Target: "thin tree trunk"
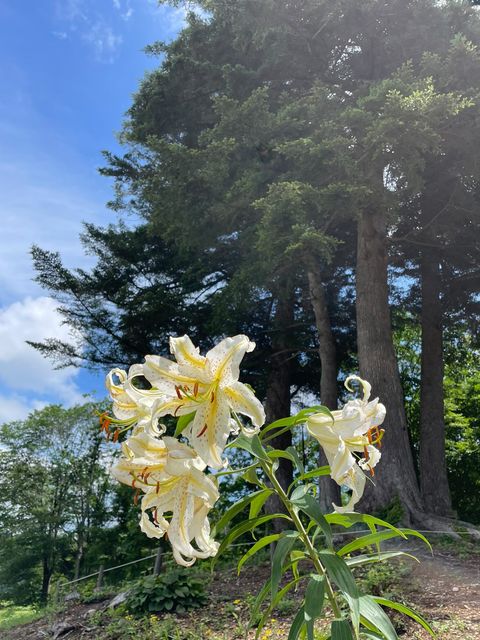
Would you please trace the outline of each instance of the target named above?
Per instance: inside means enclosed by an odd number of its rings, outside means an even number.
[[[44,605],[47,603],[48,597],[49,587],[52,571],[50,567],[46,558],[43,558],[42,563],[42,581],[40,599],[41,604]]]
[[[363,211],[358,222],[356,293],[357,335],[360,375],[371,383],[373,396],[378,396],[388,409],[384,426],[385,436],[382,442],[382,459],[376,470],[375,485],[368,483],[360,508],[366,512],[379,511],[399,498],[407,522],[416,511],[423,511],[408,435],[403,395],[393,342],[388,294],[386,236],[386,222],[382,211]]]
[[[284,285],[278,297],[273,324],[272,347],[272,353],[267,383],[267,392],[265,406],[267,424],[281,418],[288,417],[291,411],[291,404],[290,387],[291,383],[290,366],[290,359],[291,354],[288,336],[288,331],[293,323],[294,306],[292,292]],[[281,458],[276,475],[283,488],[286,489],[293,480],[293,468],[290,461]],[[292,432],[287,432],[271,440],[270,444],[275,448],[284,450],[292,444]],[[284,508],[277,496],[272,496],[267,502],[267,509],[270,513],[283,512]],[[273,526],[275,531],[279,531],[285,528],[285,520],[275,520]]]
[[[307,259],[307,273],[311,302],[313,308],[319,343],[318,347],[321,366],[320,391],[320,399],[322,404],[332,410],[337,409],[337,364],[335,339],[332,332],[327,302],[320,271],[314,260]],[[333,504],[341,505],[340,487],[329,476],[319,477],[320,503],[323,513],[330,512]],[[328,464],[325,454],[320,447],[319,460],[319,466],[323,466]]]
[[[80,576],[81,565],[84,553],[84,546],[85,544],[83,534],[80,534],[77,546],[77,552],[75,561],[74,578],[76,581]]]
[[[443,383],[443,339],[440,262],[436,250],[424,249],[421,258],[421,286],[422,302],[421,321],[422,333],[420,411],[420,480],[422,496],[426,509],[431,512],[443,516],[453,516],[447,473],[445,446],[444,396]]]

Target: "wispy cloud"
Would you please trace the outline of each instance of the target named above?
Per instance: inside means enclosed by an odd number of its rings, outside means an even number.
[[[124,0],[122,3],[122,0],[112,0],[114,8],[117,10],[122,20],[127,21],[131,18],[134,12],[131,4],[130,0]]]
[[[55,11],[56,22],[62,27],[54,32],[55,37],[59,37],[59,34],[65,34],[64,40],[70,35],[75,35],[90,47],[96,61],[103,63],[113,63],[117,56],[123,40],[122,36],[116,32],[107,15],[99,11],[97,3],[90,0],[56,0]],[[113,0],[113,8],[119,11],[122,20],[128,20],[133,12],[130,7],[129,0],[122,6],[121,0]]]
[[[82,35],[82,39],[89,44],[90,44],[94,52],[95,58],[97,61],[105,63],[113,63],[116,57],[123,40],[122,36],[115,33],[112,27],[102,22],[96,22],[90,26],[89,30]]]

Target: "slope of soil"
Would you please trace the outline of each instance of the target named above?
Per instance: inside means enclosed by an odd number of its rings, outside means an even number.
[[[108,602],[92,604],[77,604],[56,615],[24,625],[3,633],[2,640],[45,640],[51,638],[75,640],[205,640],[233,640],[245,637],[245,627],[254,596],[270,573],[269,565],[250,566],[238,577],[235,570],[224,571],[215,575],[210,586],[210,604],[187,615],[153,615],[138,619],[124,614],[104,612]],[[463,555],[438,547],[433,557],[420,548],[412,549],[410,544],[406,551],[415,553],[422,563],[406,560],[407,569],[399,567],[399,582],[395,586],[395,593],[407,603],[414,606],[433,625],[439,640],[480,640],[480,554],[463,550]],[[300,594],[293,594],[263,630],[261,640],[287,639],[289,626],[298,608]],[[396,613],[394,618],[400,638],[411,640],[425,640],[430,637],[425,630]],[[252,631],[248,638],[255,638]],[[322,638],[320,628],[318,638]]]

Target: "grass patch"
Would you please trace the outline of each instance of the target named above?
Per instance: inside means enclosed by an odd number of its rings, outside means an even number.
[[[31,606],[17,606],[6,603],[0,603],[0,630],[8,630],[19,625],[28,623],[43,617],[43,612]]]

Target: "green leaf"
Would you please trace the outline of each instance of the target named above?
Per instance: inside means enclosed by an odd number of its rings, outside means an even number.
[[[282,458],[287,459],[292,462],[295,467],[296,463],[296,460],[294,456],[289,452],[286,450],[281,450],[276,449],[272,450],[268,450],[268,457],[273,460],[274,459]]]
[[[283,418],[272,423],[263,428],[261,432],[261,437],[263,441],[266,435],[274,429],[281,429],[286,430],[298,424],[304,423],[310,415],[317,413],[323,413],[331,417],[333,422],[333,417],[329,409],[323,406],[320,405],[311,407],[302,410],[294,416]],[[268,440],[280,434],[276,433],[269,436]]]
[[[347,513],[342,514],[334,512],[325,516],[328,522],[332,524],[337,524],[342,526],[348,528],[355,524],[362,522],[368,525],[376,525],[395,531],[398,536],[406,539],[407,536],[402,532],[402,530],[379,518],[367,514]]]
[[[212,560],[212,570],[218,559],[225,550],[235,539],[259,526],[276,518],[286,519],[291,522],[291,519],[286,515],[281,513],[277,513],[258,517],[253,520],[240,523],[233,528],[223,540],[216,555]]]
[[[276,545],[272,560],[271,581],[271,598],[273,602],[277,592],[283,572],[283,567],[287,556],[291,551],[297,540],[299,535],[297,531],[288,531],[282,533],[281,536]]]
[[[325,536],[328,547],[331,547],[332,543],[332,536],[331,529],[327,521],[321,511],[320,504],[312,495],[308,493],[308,486],[302,485],[296,488],[291,497],[291,501],[294,506],[305,513],[319,525]]]
[[[262,494],[258,495],[252,500],[250,504],[249,519],[252,519],[257,516],[260,511],[269,497],[273,492],[273,491],[269,489],[265,489]]]
[[[298,482],[322,476],[329,476],[331,471],[330,466],[326,465],[313,470],[306,473],[303,473],[293,480],[293,481],[289,487],[289,490]]]
[[[355,580],[351,571],[342,558],[332,551],[324,550],[318,553],[319,558],[326,570],[329,577],[337,586],[344,595],[348,602],[351,612],[354,628],[358,630],[360,621],[359,602],[359,592]]]
[[[250,494],[246,496],[233,505],[227,510],[216,524],[214,529],[217,531],[222,531],[230,521],[248,505],[257,499],[265,496],[265,500],[274,492],[269,489],[263,489],[261,490]]]
[[[294,550],[290,552],[290,557],[292,569],[292,572],[295,578],[299,578],[300,576],[298,568],[298,564],[300,560],[309,558],[303,551],[299,550]]]
[[[383,610],[370,595],[362,595],[359,599],[361,617],[373,625],[374,629],[380,632],[386,640],[398,640],[397,634],[390,620]]]
[[[291,581],[280,590],[263,615],[260,621],[257,626],[256,635],[257,639],[266,622],[275,608],[278,604],[291,589],[303,578],[299,578]]]
[[[237,567],[238,574],[240,573],[241,569],[246,562],[261,549],[270,544],[277,541],[280,538],[281,534],[272,534],[264,537],[257,541],[242,557],[239,561]]]
[[[331,624],[331,640],[353,640],[352,630],[350,624],[347,620],[334,620]]]
[[[377,543],[378,542],[392,538],[398,535],[396,531],[389,530],[387,531],[379,531],[374,534],[369,534],[356,539],[338,550],[338,554],[342,556],[350,553],[354,551]],[[408,529],[401,529],[403,534],[419,537],[425,541],[430,548],[430,545],[423,535],[414,530]]]
[[[265,484],[261,481],[256,472],[257,465],[256,464],[247,468],[246,472],[241,476],[246,482],[265,488]]]
[[[263,447],[258,435],[254,435],[250,437],[245,435],[246,434],[241,433],[233,442],[228,445],[228,447],[239,448],[247,451],[255,457],[265,461],[269,461],[267,453]]]
[[[435,637],[435,633],[429,623],[418,613],[413,610],[407,606],[400,603],[397,603],[387,599],[373,596],[373,600],[380,605],[385,606],[400,612],[408,616],[417,622],[433,637]]]
[[[322,576],[312,575],[306,589],[304,605],[304,613],[308,640],[314,640],[314,625],[315,619],[320,617],[323,607],[325,595],[325,578]]]
[[[369,555],[364,555],[364,554],[350,558],[344,559],[346,563],[349,567],[361,566],[367,564],[379,562],[393,558],[398,557],[407,557],[419,562],[419,560],[414,556],[410,554],[403,552],[382,552]]]
[[[288,640],[297,640],[298,637],[302,629],[305,625],[304,612],[304,607],[302,606],[299,610],[294,619],[291,626],[288,637]]]
[[[196,411],[188,414],[180,416],[177,421],[176,429],[175,430],[174,437],[177,438],[187,427],[191,423],[194,418]]]
[[[294,463],[298,471],[303,475],[305,471],[303,463],[298,454],[298,452],[296,448],[292,446],[290,446],[286,448],[286,452],[291,454],[291,455],[294,459]]]

